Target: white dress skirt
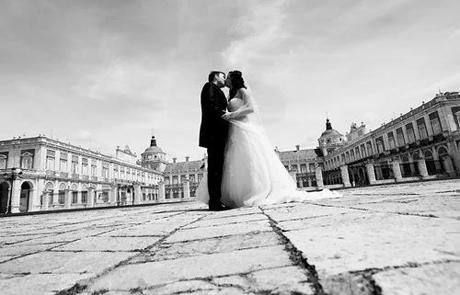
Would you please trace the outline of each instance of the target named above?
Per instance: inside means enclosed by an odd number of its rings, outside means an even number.
[[[307,192],[297,190],[296,184],[280,160],[269,141],[261,124],[259,124],[255,114],[249,114],[242,119],[230,120],[230,125],[227,143],[224,154],[224,162],[221,188],[222,192],[221,202],[225,205],[232,208],[247,206],[255,206],[288,202],[299,202],[318,199],[341,197],[339,193],[325,189],[321,191]],[[207,177],[203,177],[196,191],[197,199],[207,204],[209,200]],[[243,105],[243,99],[234,98],[229,101],[229,111],[234,111]]]

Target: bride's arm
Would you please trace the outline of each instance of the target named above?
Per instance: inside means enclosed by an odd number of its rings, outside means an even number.
[[[253,105],[251,96],[246,89],[242,88],[238,91],[240,91],[244,105],[243,105],[235,111],[227,113],[229,119],[238,119],[243,117],[249,114],[254,112],[254,107]]]

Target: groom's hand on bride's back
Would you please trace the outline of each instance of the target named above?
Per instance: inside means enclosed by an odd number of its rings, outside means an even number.
[[[226,120],[228,120],[232,119],[233,113],[231,112],[225,112],[221,117]]]

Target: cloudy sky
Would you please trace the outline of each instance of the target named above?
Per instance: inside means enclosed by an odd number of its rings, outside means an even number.
[[[242,70],[260,107],[264,124],[273,144],[282,149],[293,149],[297,143],[305,147],[315,147],[317,138],[324,129],[325,117],[329,116],[335,128],[344,133],[349,130],[350,122],[364,122],[372,129],[431,98],[439,91],[460,91],[460,1],[405,0],[379,1],[363,0],[219,1],[211,0],[89,1],[0,0],[0,140],[20,135],[33,136],[43,134],[81,146],[111,153],[117,145],[128,145],[139,154],[146,148],[153,131],[164,150],[172,157],[199,159],[205,151],[197,146],[200,117],[199,94],[210,70]]]

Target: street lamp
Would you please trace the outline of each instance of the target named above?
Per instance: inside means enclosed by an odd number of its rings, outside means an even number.
[[[10,213],[12,196],[13,192],[13,182],[18,179],[22,178],[22,173],[23,175],[22,169],[14,167],[16,168],[12,168],[10,173],[4,173],[3,175],[5,179],[10,181],[10,193],[8,194],[6,210],[4,213],[6,214]]]

